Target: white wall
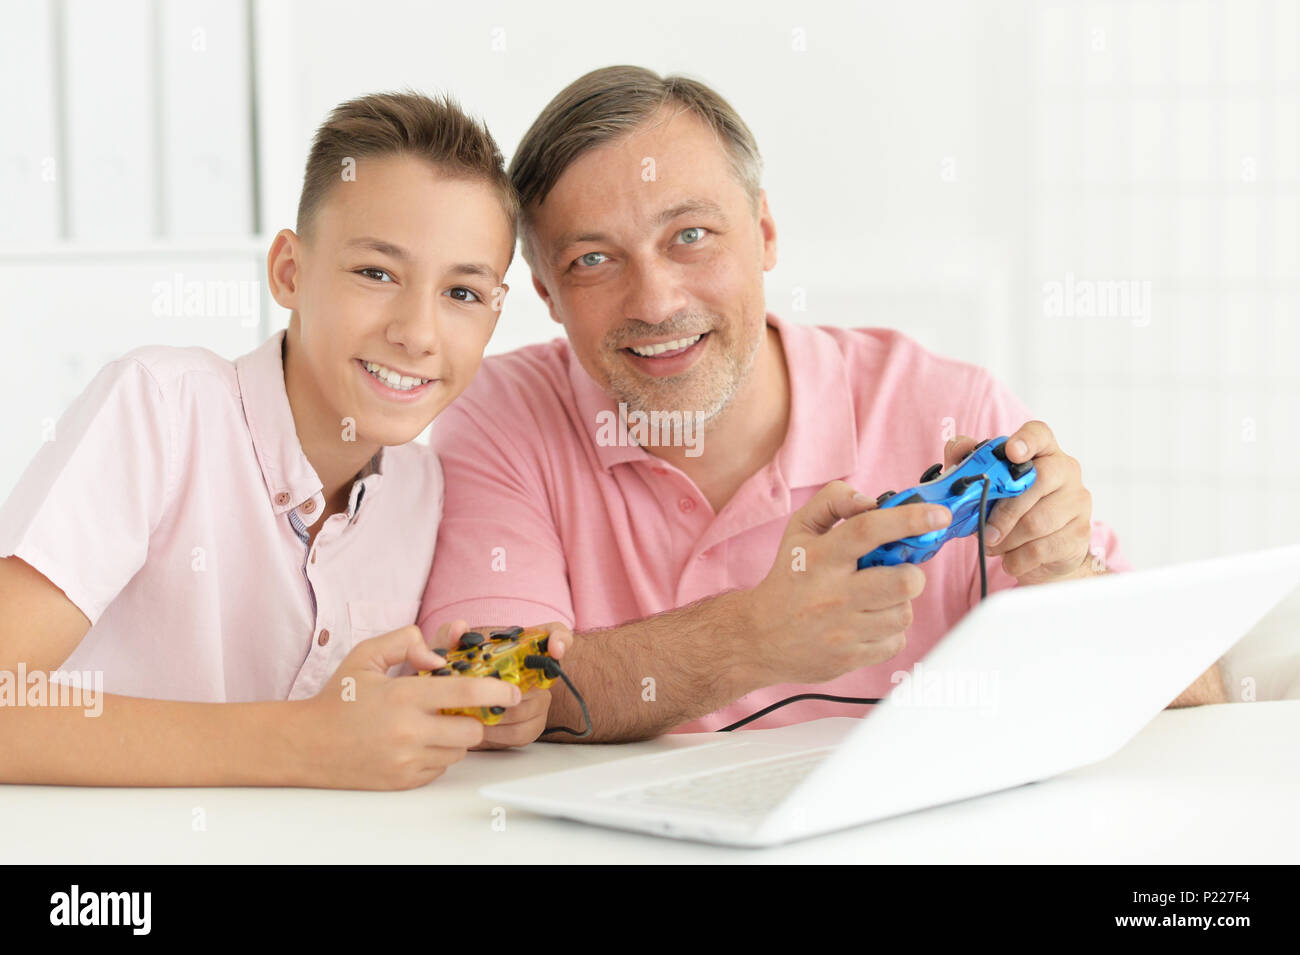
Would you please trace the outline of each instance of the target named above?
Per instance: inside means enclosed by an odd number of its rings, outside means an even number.
[[[267,237],[292,222],[310,134],[333,104],[364,92],[401,87],[453,92],[470,111],[484,115],[507,154],[550,96],[587,69],[621,61],[700,76],[727,96],[752,126],[765,156],[765,186],[780,230],[781,262],[767,280],[770,309],[812,323],[898,326],[938,351],[986,365],[1011,385],[1082,462],[1098,515],[1116,526],[1132,560],[1147,565],[1300,539],[1300,512],[1286,503],[1300,464],[1292,411],[1300,402],[1300,156],[1300,32],[1296,4],[1284,0],[1103,3],[1017,0],[913,3],[667,2],[629,7],[570,2],[441,3],[178,0],[159,9],[145,0],[115,0],[87,54],[60,56],[58,38],[72,36],[87,0],[2,0],[6,24],[28,24],[1,39],[0,320],[14,351],[27,357],[0,383],[14,438],[0,457],[0,492],[9,488],[54,416],[105,358],[147,340],[204,344],[233,357],[285,320],[261,295],[259,316],[156,314],[154,285],[174,279],[259,284]],[[105,83],[158,85],[189,92],[129,101],[120,158],[87,156],[72,94]],[[91,177],[144,175],[144,192],[121,236],[79,234],[73,200],[85,190],[62,174],[83,167]],[[559,334],[533,295],[520,258],[507,277],[514,290],[491,349],[496,352]],[[1052,291],[1102,292],[1131,281],[1140,298],[1116,316],[1054,314]],[[59,178],[41,181],[41,159],[58,157]],[[143,58],[132,71],[107,69],[135,50]],[[192,197],[213,191],[231,197],[196,208]]]

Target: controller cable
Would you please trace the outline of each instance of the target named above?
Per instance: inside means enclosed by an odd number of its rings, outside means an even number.
[[[549,677],[562,679],[579,704],[586,725],[584,730],[580,731],[567,727],[552,727],[544,730],[540,735],[544,736],[551,733],[566,733],[578,738],[585,738],[591,735],[593,727],[586,702],[576,688],[571,680],[562,669],[558,661],[551,657],[537,654],[525,656],[524,665],[530,668],[540,669]]]
[[[845,697],[816,693],[805,693],[789,697],[771,704],[752,714],[716,731],[719,732],[730,732],[758,719],[779,708],[792,703],[808,700],[815,700],[862,705],[878,704],[883,701],[878,698],[865,698]],[[978,536],[978,554],[981,590],[981,601],[987,596],[987,583],[985,557],[985,526],[990,478],[985,474],[972,478],[983,482],[979,505],[977,530]]]

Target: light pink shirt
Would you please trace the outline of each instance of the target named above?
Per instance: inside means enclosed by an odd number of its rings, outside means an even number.
[[[0,512],[0,555],[20,557],[58,585],[93,624],[62,669],[102,671],[104,692],[174,700],[229,701],[296,699],[313,696],[357,641],[413,623],[430,569],[442,498],[442,475],[435,457],[421,445],[384,448],[352,485],[347,513],[330,516],[309,551],[291,525],[291,513],[307,528],[319,519],[325,506],[321,483],[298,442],[284,383],[281,350],[283,332],[233,363],[200,348],[143,347],[106,366],[58,422],[55,439],[41,448]]]
[[[447,487],[440,541],[419,619],[427,634],[440,622],[463,617],[472,624],[533,623],[559,618],[582,632],[636,620],[731,589],[755,587],[770,570],[788,517],[826,483],[842,478],[870,496],[915,485],[954,433],[981,439],[1010,433],[1034,416],[985,369],[930,353],[902,333],[885,328],[847,329],[793,325],[768,315],[781,336],[793,392],[787,438],[773,461],[748,479],[717,515],[687,475],[637,446],[597,444],[600,413],[617,407],[584,372],[563,339],[487,359],[467,392],[435,422],[432,443],[442,458]],[[926,589],[917,601],[905,651],[886,662],[817,686],[786,684],[758,690],[715,713],[679,728],[683,732],[717,729],[790,695],[811,691],[854,697],[884,697],[892,688],[891,673],[911,668],[979,599],[977,544],[975,536],[951,542],[925,565]],[[864,707],[803,701],[777,710],[749,727],[773,727],[824,716],[862,714]],[[1092,546],[1112,570],[1129,569],[1111,529],[1094,520]],[[987,562],[989,593],[1016,584],[995,556]],[[639,700],[642,674],[635,673],[628,697]]]

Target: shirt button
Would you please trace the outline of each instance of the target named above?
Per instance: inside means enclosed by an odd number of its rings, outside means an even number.
[[[278,492],[274,498],[276,506],[284,506],[288,504],[289,500],[289,496],[287,492]]]
[[[302,505],[302,509],[305,513],[309,514],[313,513],[316,508],[314,500],[310,499]]]
[[[679,499],[678,505],[680,510],[684,513],[688,513],[694,510],[695,506],[695,502],[690,498],[684,498]]]
[[[322,646],[322,647],[328,644],[330,637],[329,631],[326,629],[322,629],[319,634],[318,639],[318,645]]]

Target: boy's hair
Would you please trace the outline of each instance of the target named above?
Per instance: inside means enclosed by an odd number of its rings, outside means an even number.
[[[510,223],[513,250],[519,202],[504,168],[503,154],[484,123],[467,116],[449,95],[434,98],[410,91],[377,93],[349,100],[335,107],[316,132],[307,161],[297,214],[296,232],[306,237],[319,207],[335,184],[341,181],[346,161],[392,155],[409,156],[426,160],[451,177],[483,181],[495,189]]]
[[[682,75],[663,76],[638,66],[620,65],[596,69],[578,78],[554,97],[524,135],[510,165],[510,176],[519,198],[524,257],[531,264],[535,264],[530,224],[535,207],[541,205],[566,169],[588,150],[631,133],[668,104],[692,113],[712,130],[729,157],[732,171],[757,209],[760,189],[761,157],[753,134],[731,105],[707,84]]]

